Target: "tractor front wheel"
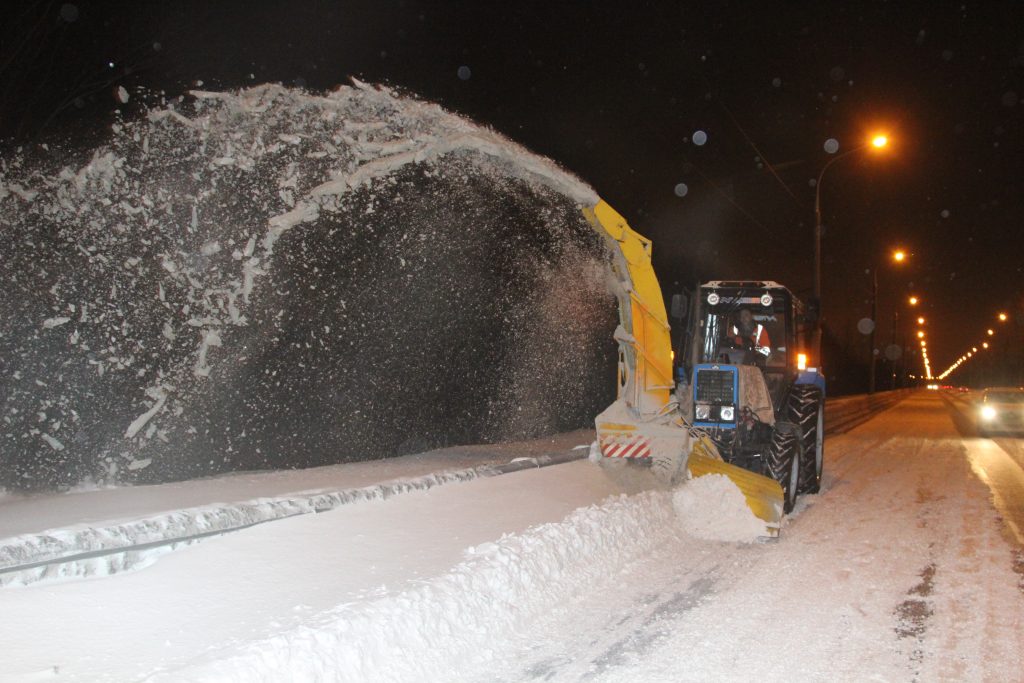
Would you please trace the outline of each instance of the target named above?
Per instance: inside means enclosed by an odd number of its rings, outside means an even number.
[[[801,428],[804,456],[799,473],[798,493],[819,493],[823,467],[824,435],[824,402],[820,388],[812,385],[796,385],[792,388],[786,408],[786,419]]]
[[[769,475],[781,485],[784,495],[784,513],[792,512],[797,497],[800,471],[803,452],[803,446],[799,429],[788,423],[777,423],[773,431],[771,440],[766,455],[766,463]]]

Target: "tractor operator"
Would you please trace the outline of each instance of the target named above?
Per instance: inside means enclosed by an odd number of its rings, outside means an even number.
[[[767,358],[771,352],[771,344],[766,330],[763,325],[754,321],[752,312],[746,308],[742,308],[738,313],[737,324],[732,327],[732,333],[738,346],[742,348],[752,346],[753,350]]]

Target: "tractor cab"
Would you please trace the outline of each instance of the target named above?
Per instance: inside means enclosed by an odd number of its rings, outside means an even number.
[[[782,285],[769,281],[711,281],[697,287],[691,294],[673,297],[676,398],[688,422],[708,434],[726,462],[770,476],[783,485],[788,510],[798,491],[815,492],[820,483],[825,379],[815,368],[807,368],[807,355],[812,329],[799,301]]]
[[[804,321],[802,305],[786,287],[770,281],[712,281],[701,286],[694,301],[695,315],[693,319],[692,350],[681,358],[690,360],[690,370],[697,365],[712,365],[755,366],[761,369],[774,406],[781,405],[787,388],[806,367],[806,352],[811,333]]]

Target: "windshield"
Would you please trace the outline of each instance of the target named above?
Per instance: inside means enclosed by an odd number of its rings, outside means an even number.
[[[757,292],[756,296],[740,295],[730,298],[722,297],[719,304],[707,307],[702,324],[702,346],[700,352],[700,362],[707,363],[721,362],[734,364],[753,363],[767,367],[785,367],[787,363],[785,300],[779,296],[767,307],[761,305],[757,298],[761,292]]]

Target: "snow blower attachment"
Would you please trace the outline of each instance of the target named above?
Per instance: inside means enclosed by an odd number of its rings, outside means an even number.
[[[656,480],[665,485],[708,474],[724,474],[741,490],[752,512],[765,523],[765,535],[778,536],[784,511],[790,511],[798,490],[816,492],[821,472],[824,379],[814,370],[797,369],[796,321],[800,318],[797,301],[782,286],[768,282],[709,283],[681,302],[673,301],[673,317],[681,320],[680,357],[676,360],[662,293],[651,264],[651,242],[632,230],[623,218],[602,200],[583,214],[610,246],[621,322],[614,335],[619,345],[617,400],[595,419],[602,466],[649,465]],[[773,348],[767,340],[773,330],[780,345]],[[741,308],[757,308],[740,322]],[[705,320],[700,302],[708,303]],[[725,343],[733,331],[731,348]]]

